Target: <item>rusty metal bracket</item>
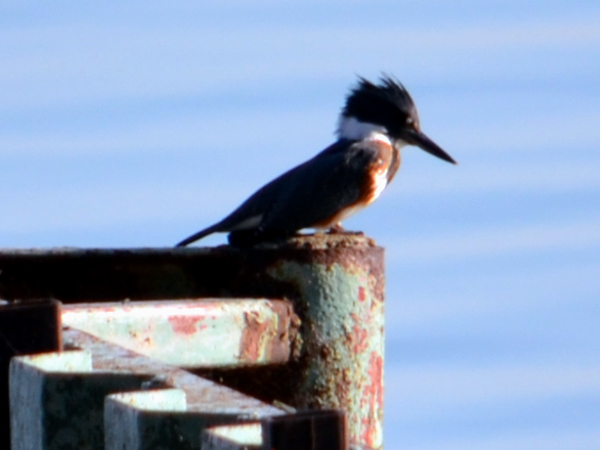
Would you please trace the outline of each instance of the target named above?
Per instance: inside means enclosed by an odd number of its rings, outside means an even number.
[[[200,436],[203,428],[214,424],[254,421],[263,417],[282,414],[281,410],[178,368],[164,364],[72,329],[64,332],[65,347],[73,350],[18,357],[12,359],[10,381],[11,407],[12,450],[83,448],[94,450],[104,450],[105,441],[115,445],[105,450],[154,448],[156,442],[146,435],[143,427],[123,429],[123,417],[133,417],[163,431],[157,434],[165,448],[184,445],[191,449],[200,449]],[[140,393],[121,394],[113,400],[108,414],[104,414],[105,396],[140,389]],[[141,446],[123,447],[124,442]]]
[[[0,298],[25,300],[46,297],[56,298],[65,303],[129,301],[212,297],[285,299],[290,301],[301,322],[299,330],[302,345],[295,345],[293,361],[281,366],[286,370],[256,381],[280,388],[274,398],[299,409],[343,409],[347,415],[349,441],[352,446],[382,448],[383,382],[383,362],[384,250],[364,236],[342,234],[298,237],[280,245],[269,244],[241,250],[225,246],[214,248],[141,249],[100,250],[68,249],[0,252]],[[236,388],[250,379],[247,369],[228,380],[226,374],[215,376]],[[260,329],[260,319],[253,325]],[[256,348],[249,346],[250,354]]]
[[[110,303],[74,304],[64,306],[62,312],[63,324],[144,355],[175,366],[187,368],[213,367],[241,367],[253,365],[280,364],[288,361],[296,339],[299,320],[289,301],[260,299],[202,299],[198,300],[170,300]]]

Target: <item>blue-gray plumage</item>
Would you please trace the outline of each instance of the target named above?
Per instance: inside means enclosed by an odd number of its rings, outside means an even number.
[[[376,199],[395,175],[400,165],[400,148],[405,145],[415,145],[432,154],[451,163],[456,163],[451,157],[421,132],[416,108],[409,94],[401,84],[388,77],[383,77],[378,85],[361,78],[357,87],[352,90],[347,99],[341,115],[338,130],[338,141],[311,159],[278,177],[260,189],[229,215],[219,222],[183,240],[176,246],[184,246],[215,232],[229,232],[229,243],[235,246],[249,246],[260,242],[289,237],[304,228],[339,228],[342,220],[366,206]]]

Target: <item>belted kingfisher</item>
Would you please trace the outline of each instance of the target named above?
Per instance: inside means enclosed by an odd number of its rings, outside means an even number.
[[[251,246],[261,242],[288,238],[303,228],[327,229],[334,231],[341,231],[341,221],[372,203],[392,180],[400,165],[400,149],[406,145],[414,145],[445,161],[456,164],[453,158],[421,132],[418,114],[413,100],[403,85],[389,76],[383,76],[377,85],[361,77],[349,94],[341,113],[337,130],[338,140],[311,159],[283,174],[261,188],[229,215],[215,224],[181,241],[177,246],[185,246],[214,232],[229,232],[228,241],[232,246],[241,247]]]

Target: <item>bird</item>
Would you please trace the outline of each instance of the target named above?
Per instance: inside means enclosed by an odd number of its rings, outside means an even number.
[[[348,94],[340,114],[337,129],[337,140],[312,158],[284,173],[259,189],[230,214],[220,221],[192,235],[178,243],[177,247],[186,246],[214,232],[228,232],[228,243],[234,247],[249,247],[265,242],[284,240],[294,236],[298,231],[308,228],[333,232],[344,232],[340,222],[375,201],[394,178],[400,166],[401,160],[400,150],[407,145],[413,145],[449,163],[456,164],[454,159],[421,131],[419,116],[414,102],[406,88],[395,78],[384,74],[374,83],[360,76]]]

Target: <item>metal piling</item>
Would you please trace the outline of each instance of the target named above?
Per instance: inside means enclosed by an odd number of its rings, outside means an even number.
[[[291,301],[301,322],[298,337],[290,341],[290,360],[284,365],[263,368],[235,367],[208,371],[207,375],[264,400],[279,400],[300,410],[340,408],[346,412],[349,440],[352,445],[371,448],[382,448],[384,309],[384,250],[364,236],[342,234],[299,237],[280,245],[266,245],[242,250],[229,247],[178,249],[129,249],[109,250],[67,249],[0,252],[0,298],[25,300],[41,298],[55,298],[64,303],[180,299],[212,297],[285,299]],[[270,398],[265,398],[265,392],[271,392]]]

